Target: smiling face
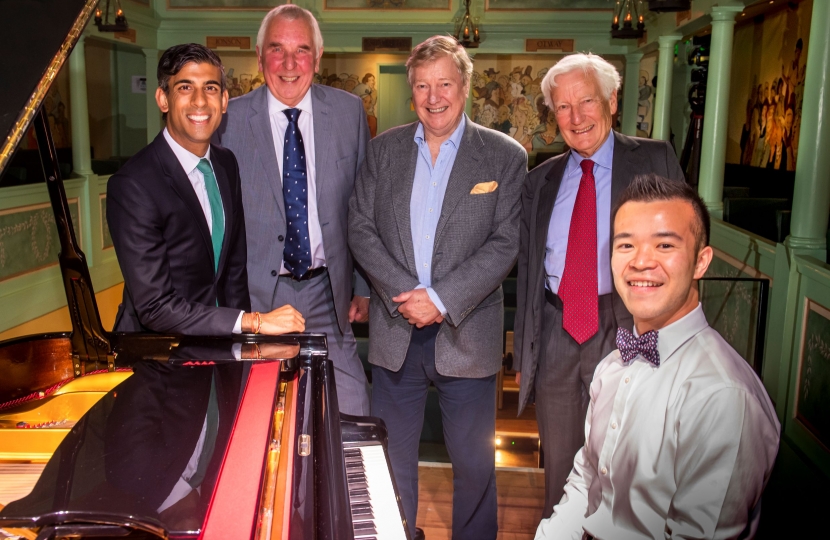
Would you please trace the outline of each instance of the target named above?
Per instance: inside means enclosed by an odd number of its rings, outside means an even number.
[[[694,282],[704,276],[714,253],[708,246],[698,250],[694,227],[697,220],[692,204],[679,198],[649,202],[626,202],[616,213],[611,263],[616,289],[634,319],[635,326],[640,334],[653,329],[660,329],[680,319],[698,306],[698,292]]]
[[[612,124],[612,116],[617,110],[616,89],[607,101],[602,96],[600,90],[593,76],[587,75],[581,70],[574,70],[555,77],[556,86],[552,91],[551,99],[560,131],[566,143],[583,157],[590,158],[604,142],[610,133]]]
[[[208,63],[189,62],[177,73],[169,78],[167,94],[159,87],[156,92],[156,100],[161,112],[166,113],[166,125],[168,132],[175,141],[187,150],[198,156],[204,156],[209,146],[211,137],[221,123],[222,115],[227,110],[228,96],[227,91],[222,91],[220,82],[223,75],[220,68]]]
[[[436,59],[413,68],[412,79],[412,98],[416,114],[423,125],[427,139],[441,142],[449,137],[456,128],[461,119],[469,90],[469,84],[463,84],[461,76],[451,56],[442,56]]]
[[[315,72],[318,70],[322,50],[314,51],[313,32],[309,25],[302,19],[290,20],[276,16],[269,24],[261,50],[257,46],[257,53],[259,70],[264,74],[265,81],[271,93],[281,102],[290,107],[296,106],[303,98],[313,82]]]

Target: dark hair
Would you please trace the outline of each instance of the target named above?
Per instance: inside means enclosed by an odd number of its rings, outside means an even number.
[[[186,64],[191,62],[200,63],[207,63],[219,68],[221,73],[220,83],[223,93],[226,88],[226,84],[224,68],[218,55],[203,45],[192,43],[173,46],[164,51],[159,61],[157,71],[158,85],[166,94],[169,90],[169,79],[180,71]]]
[[[709,244],[710,230],[710,216],[703,201],[697,192],[688,183],[673,180],[654,174],[637,175],[623,192],[613,208],[612,215],[612,224],[619,210],[626,202],[644,202],[663,201],[677,199],[687,202],[693,207],[696,219],[691,228],[696,240],[698,251]]]

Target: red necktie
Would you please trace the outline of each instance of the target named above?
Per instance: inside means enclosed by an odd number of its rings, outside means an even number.
[[[563,328],[581,345],[598,332],[598,303],[596,190],[593,172],[594,161],[586,159],[580,163],[583,172],[575,201],[569,232],[565,266],[558,293],[563,303]]]

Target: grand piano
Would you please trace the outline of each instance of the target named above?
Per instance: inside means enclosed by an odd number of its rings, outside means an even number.
[[[386,453],[386,431],[380,419],[339,414],[332,364],[327,358],[326,335],[302,334],[273,337],[254,335],[203,337],[105,332],[101,322],[87,265],[75,237],[53,142],[41,102],[95,9],[98,0],[4,0],[4,19],[0,27],[5,36],[25,40],[26,68],[0,83],[0,133],[7,134],[0,151],[0,176],[11,161],[24,132],[33,126],[61,243],[60,263],[72,324],[71,332],[27,336],[0,343],[0,462],[47,461],[28,494],[0,507],[0,536],[48,540],[60,538],[349,539],[410,540]],[[6,59],[0,67],[7,74]]]

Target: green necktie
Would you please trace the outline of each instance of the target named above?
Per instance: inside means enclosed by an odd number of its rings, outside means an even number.
[[[214,256],[214,267],[215,273],[218,272],[218,266],[225,232],[223,207],[216,179],[209,160],[202,158],[197,166],[198,170],[203,174],[207,193],[211,209],[212,224],[211,237]]]

